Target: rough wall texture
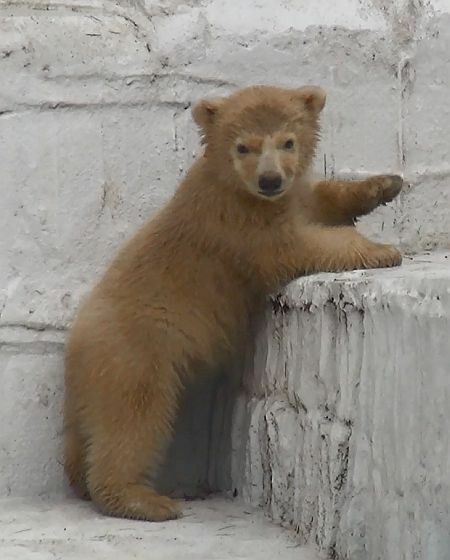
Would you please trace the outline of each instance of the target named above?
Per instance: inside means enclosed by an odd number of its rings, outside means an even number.
[[[450,110],[447,97],[450,84],[450,7],[447,2],[395,1],[322,1],[246,2],[238,8],[233,0],[207,0],[195,2],[138,0],[134,2],[1,1],[0,6],[0,140],[3,219],[0,224],[0,303],[2,325],[66,326],[81,297],[120,242],[169,197],[197,145],[188,104],[206,94],[226,93],[236,87],[260,82],[290,85],[319,82],[330,91],[324,118],[324,139],[316,164],[327,174],[362,174],[385,171],[402,172],[411,184],[399,201],[376,216],[365,226],[377,235],[400,242],[409,250],[448,246],[450,173],[447,155],[450,138]]]
[[[224,93],[252,83],[299,84],[320,83],[330,91],[323,122],[324,136],[316,166],[327,175],[361,175],[386,171],[403,173],[409,185],[398,201],[361,225],[375,237],[395,241],[411,252],[450,247],[450,167],[447,156],[450,143],[450,6],[447,0],[339,0],[262,2],[255,0],[237,4],[232,0],[25,1],[0,1],[0,181],[2,218],[0,222],[0,405],[0,494],[48,493],[62,488],[60,458],[61,358],[65,331],[81,299],[123,239],[170,196],[198,146],[190,118],[189,103],[203,95]],[[345,444],[350,428],[345,422],[329,423],[332,446],[323,450],[345,461]],[[252,401],[258,407],[274,406],[269,412],[278,420],[270,429],[289,435],[295,411],[289,406],[281,413],[277,402]],[[273,513],[277,519],[287,519],[290,506],[275,498],[285,490],[274,486]],[[320,504],[323,539],[332,539],[330,504]],[[351,511],[360,511],[355,505],[339,523],[350,532]],[[213,462],[206,466],[224,476],[221,465]],[[288,436],[277,441],[282,448],[291,446]],[[196,419],[192,418],[191,433],[198,433]],[[294,519],[308,519],[307,508]],[[258,487],[247,495],[259,500]],[[302,521],[306,536],[315,532]],[[209,436],[202,431],[198,441],[207,441]],[[188,483],[198,482],[196,470]],[[271,446],[274,462],[279,451]],[[342,380],[342,391],[352,391]],[[373,515],[383,515],[381,505]],[[389,530],[395,539],[395,523]]]
[[[250,363],[234,418],[232,480],[237,492],[253,503],[263,505],[275,520],[295,527],[303,542],[316,543],[334,558],[354,560],[448,560],[450,548],[450,421],[447,414],[450,397],[450,348],[448,343],[450,328],[450,254],[417,258],[398,270],[348,273],[340,275],[324,274],[294,282],[283,295],[275,299],[264,330],[258,338],[254,359]]]

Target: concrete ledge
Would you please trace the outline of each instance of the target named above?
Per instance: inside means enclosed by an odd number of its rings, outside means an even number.
[[[333,558],[360,560],[397,560],[401,558],[448,560],[450,545],[450,423],[448,411],[450,399],[450,255],[441,253],[415,257],[397,269],[311,276],[293,283],[275,300],[263,331],[258,337],[255,356],[246,373],[245,386],[235,410],[232,442],[234,450],[232,476],[234,488],[251,503],[263,505],[275,521],[295,527],[303,542],[315,542]]]

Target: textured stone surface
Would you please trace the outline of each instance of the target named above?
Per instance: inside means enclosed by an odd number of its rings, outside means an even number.
[[[247,372],[244,392],[238,401],[233,438],[233,482],[239,493],[252,503],[263,505],[276,521],[295,526],[303,542],[316,542],[331,555],[354,560],[392,560],[412,558],[446,560],[450,549],[450,423],[448,412],[450,393],[450,254],[436,254],[416,258],[399,269],[346,273],[338,276],[326,274],[298,280],[274,301],[274,309],[258,339],[255,357]]]
[[[58,332],[36,333],[32,330],[7,329],[1,328],[0,359],[1,410],[0,449],[0,496],[39,495],[61,492],[63,488],[63,481],[61,465],[62,391],[62,335]]]
[[[310,549],[300,548],[289,533],[271,524],[258,512],[252,509],[224,499],[217,499],[185,504],[185,515],[182,519],[162,524],[157,524],[107,518],[97,513],[87,504],[71,501],[52,501],[5,499],[0,501],[0,557],[6,560],[79,560],[84,557],[92,560],[129,559],[146,560],[150,559],[161,560],[226,560],[233,557],[242,560],[272,560],[279,557],[285,560],[319,560]]]

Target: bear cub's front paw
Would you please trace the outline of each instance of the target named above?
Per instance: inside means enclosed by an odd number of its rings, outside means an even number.
[[[398,175],[382,175],[373,178],[379,186],[379,191],[378,195],[380,204],[386,204],[391,201],[399,194],[402,189],[404,183],[402,177]]]

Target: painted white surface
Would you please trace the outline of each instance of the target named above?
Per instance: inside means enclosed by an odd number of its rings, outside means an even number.
[[[289,533],[269,522],[260,513],[242,505],[222,499],[215,499],[186,504],[184,517],[180,520],[156,524],[107,518],[95,512],[89,504],[71,501],[50,501],[9,499],[0,502],[0,558],[7,560],[48,560],[52,559],[77,560],[84,558],[91,560],[128,560],[132,558],[138,560],[225,560],[232,558],[243,560],[272,560],[279,557],[285,560],[318,560],[317,556],[309,549],[300,548]]]
[[[448,559],[450,544],[450,422],[448,410],[450,399],[450,254],[437,253],[416,258],[398,269],[347,273],[340,275],[323,274],[294,282],[274,303],[274,312],[269,314],[265,329],[258,338],[254,361],[250,364],[235,416],[233,482],[241,495],[254,504],[263,505],[275,520],[296,527],[302,542],[318,542],[324,550],[352,560]]]

